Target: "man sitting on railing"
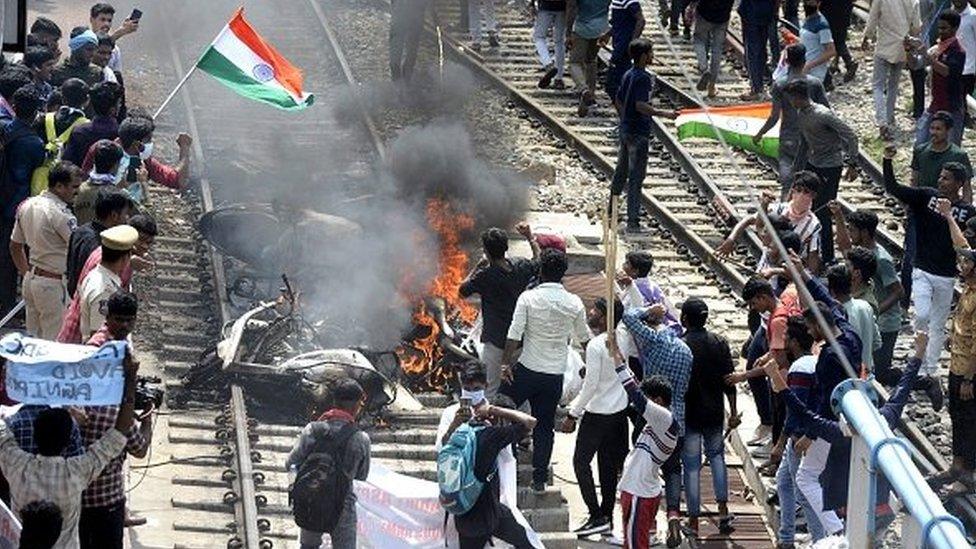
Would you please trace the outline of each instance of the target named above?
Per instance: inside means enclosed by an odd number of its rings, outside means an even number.
[[[822,482],[824,486],[824,509],[837,509],[841,514],[846,506],[847,494],[850,472],[850,431],[840,421],[828,418],[812,410],[788,389],[786,380],[775,363],[769,363],[766,368],[774,392],[783,394],[791,415],[797,418],[806,434],[825,440],[832,445]],[[905,370],[895,390],[879,411],[892,429],[896,427],[921,366],[928,342],[928,334],[917,331],[915,339],[915,353],[908,361]],[[879,482],[879,496],[876,511],[876,533],[882,533],[895,517],[887,503],[888,495],[887,482]]]

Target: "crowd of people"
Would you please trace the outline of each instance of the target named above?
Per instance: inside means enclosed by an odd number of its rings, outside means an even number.
[[[763,195],[757,212],[744,218],[716,248],[717,256],[731,256],[746,231],[755,231],[765,249],[741,294],[749,309],[749,339],[736,354],[722,333],[709,328],[709,303],[694,296],[675,306],[653,277],[654,259],[647,249],[628,252],[612,293],[588,306],[562,284],[569,265],[564,242],[517,228],[533,245],[533,259],[511,258],[507,231],[493,227],[481,235],[485,259],[460,288],[461,297],[480,297],[483,352],[460,368],[460,403],[446,410],[437,446],[445,457],[471,444],[471,474],[479,489],[471,498],[445,500],[462,548],[481,548],[494,536],[520,548],[534,546],[529,531],[503,496],[496,470],[516,446],[531,446],[531,490],[546,491],[556,432],[575,433],[573,468],[588,515],[574,532],[582,537],[611,532],[619,502],[625,547],[648,548],[657,540],[657,516],[663,499],[669,548],[698,533],[702,514],[701,470],[710,466],[719,532],[733,532],[725,435],[741,423],[736,386],[746,382],[761,423],[748,444],[767,459],[760,471],[775,478],[780,512],[778,548],[795,547],[800,515],[813,541],[844,532],[850,447],[828,402],[833,388],[851,375],[872,376],[895,391],[880,413],[894,424],[912,391],[923,391],[936,411],[947,402],[952,425],[953,466],[931,477],[931,485],[959,494],[976,490],[976,438],[966,424],[976,418],[976,222],[969,155],[961,146],[968,98],[976,82],[976,9],[961,0],[940,11],[926,1],[874,0],[863,46],[875,40],[872,85],[877,132],[884,141],[884,190],[902,204],[907,220],[900,267],[879,241],[879,218],[869,210],[846,211],[838,202],[843,176],[855,176],[859,135],[829,104],[830,91],[854,80],[859,66],[846,42],[853,3],[804,0],[802,21],[797,0],[781,5],[796,33],[777,33],[779,4],[766,0],[741,0],[739,7],[750,89],[739,100],[753,102],[768,92],[773,108],[755,141],[779,124],[779,196]],[[88,25],[71,28],[64,57],[61,26],[44,17],[32,22],[23,59],[0,66],[0,241],[0,314],[15,310],[22,299],[24,332],[42,339],[95,346],[130,338],[139,307],[131,288],[133,273],[154,268],[151,250],[159,228],[146,207],[160,187],[181,190],[188,184],[191,137],[179,134],[177,161],[170,165],[153,154],[154,118],[126,103],[120,40],[140,29],[136,13],[116,26],[112,5],[94,4]],[[125,456],[143,457],[151,443],[154,409],[133,410],[138,361],[130,347],[125,363],[125,394],[119,406],[55,408],[4,401],[13,410],[0,429],[0,468],[7,482],[1,496],[23,523],[22,545],[32,547],[122,547],[123,528],[146,520],[126,512]],[[677,113],[655,107],[654,44],[642,36],[647,23],[638,0],[536,0],[534,38],[541,67],[540,88],[564,89],[567,72],[576,87],[580,118],[603,97],[619,114],[619,156],[609,193],[627,195],[624,234],[638,237],[649,232],[641,221],[641,202],[653,117],[674,117]],[[297,475],[293,497],[303,548],[318,547],[327,532],[334,547],[356,547],[355,499],[347,484],[369,474],[370,439],[355,426],[365,393],[349,379],[334,387],[335,407],[304,429],[285,465]],[[661,1],[660,19],[673,38],[694,41],[699,90],[714,99],[733,1]],[[395,0],[390,40],[392,78],[411,78],[424,11]],[[900,75],[906,67],[911,73],[916,130],[910,182],[899,182],[893,163]],[[493,0],[469,0],[461,10],[475,50],[500,46]],[[577,352],[585,363],[579,392],[563,406],[565,370]],[[888,486],[879,484],[876,527],[881,531],[894,519]],[[336,503],[303,498],[301,487],[339,482]],[[603,90],[597,88],[597,53],[607,43],[612,51]],[[898,334],[915,332],[912,357],[895,356]],[[948,336],[948,385],[939,371]],[[800,284],[815,300],[804,304]],[[591,464],[597,457],[599,493]]]
[[[153,155],[154,118],[137,108],[127,109],[120,40],[139,31],[138,12],[120,22],[112,5],[100,3],[91,6],[89,22],[78,21],[67,36],[57,22],[40,16],[31,24],[25,54],[18,60],[4,59],[0,71],[0,241],[0,315],[17,312],[3,328],[19,328],[31,336],[50,341],[97,346],[113,341],[128,341],[137,317],[138,303],[131,287],[134,272],[153,270],[152,246],[159,230],[147,207],[158,186],[182,190],[188,182],[190,136],[181,133],[177,140],[179,158],[173,166]],[[36,404],[19,404],[3,394],[5,417],[0,430],[0,470],[4,478],[0,498],[22,522],[21,548],[122,548],[124,527],[145,524],[146,519],[126,510],[127,456],[144,457],[151,445],[155,410],[151,403],[136,411],[133,396],[139,363],[130,344],[125,364],[125,390],[119,406],[52,407]],[[67,56],[61,50],[62,38],[67,39]]]
[[[881,243],[879,216],[866,209],[848,211],[839,203],[843,181],[856,177],[860,139],[852,124],[830,106],[830,92],[855,80],[859,65],[847,42],[854,2],[809,0],[797,1],[742,0],[738,5],[750,89],[737,99],[748,103],[771,97],[772,114],[754,137],[756,144],[774,127],[779,126],[778,194],[763,194],[759,212],[745,217],[716,249],[718,257],[732,256],[747,231],[755,231],[765,249],[740,297],[748,304],[750,337],[740,351],[746,370],[739,371],[726,339],[707,328],[708,303],[695,297],[674,308],[651,278],[652,258],[646,250],[629,253],[617,281],[617,302],[597,301],[589,310],[560,284],[567,260],[559,251],[545,250],[535,262],[507,257],[504,232],[495,228],[482,235],[486,262],[462,288],[462,296],[480,295],[484,325],[483,375],[462,374],[464,402],[450,426],[491,423],[497,399],[517,408],[527,402],[535,420],[532,431],[532,489],[545,489],[555,430],[576,433],[573,467],[588,516],[575,532],[582,536],[610,531],[619,496],[626,547],[648,547],[655,539],[655,518],[662,496],[668,520],[667,545],[676,547],[682,533],[697,535],[701,513],[700,476],[703,455],[711,469],[720,531],[734,530],[724,458],[725,433],[739,424],[735,386],[747,382],[761,423],[750,441],[766,475],[775,476],[780,516],[777,547],[795,547],[800,515],[813,542],[844,531],[850,447],[828,402],[833,389],[852,374],[873,377],[895,391],[881,415],[895,423],[911,391],[923,392],[937,412],[947,403],[953,427],[953,467],[930,478],[932,486],[953,493],[973,492],[976,438],[965,430],[975,411],[973,345],[976,299],[976,231],[969,155],[961,146],[976,74],[976,10],[965,0],[937,5],[927,1],[879,0],[872,1],[861,49],[873,50],[872,96],[877,134],[883,144],[884,189],[906,215],[904,253],[900,266]],[[641,196],[654,117],[675,117],[676,113],[655,107],[654,43],[642,37],[647,21],[637,0],[537,0],[528,3],[535,18],[533,36],[540,63],[539,88],[565,89],[567,73],[578,96],[577,116],[586,117],[600,99],[612,104],[618,115],[619,152],[610,194],[627,194],[624,234],[638,237],[650,231],[641,224]],[[730,0],[660,1],[659,17],[672,39],[693,42],[697,59],[697,88],[710,100],[718,95],[725,38],[734,2]],[[894,160],[901,73],[908,69],[913,88],[910,115],[916,122],[910,181],[897,181]],[[470,26],[472,49],[481,50],[485,30],[492,48],[499,42],[491,0],[461,1],[461,27]],[[560,378],[568,352],[581,352],[585,359],[583,387],[559,422]],[[488,523],[503,540],[520,539],[507,514],[494,507]],[[876,526],[880,534],[893,519],[887,485],[879,486]],[[608,43],[611,53],[603,91],[597,88],[597,53]],[[896,352],[898,334],[915,333],[915,350],[907,360]],[[793,28],[779,33],[780,9]],[[798,284],[813,296],[816,303],[803,303]],[[598,457],[599,494],[590,466]],[[608,311],[613,311],[613,333],[606,333]],[[949,365],[948,385],[939,367]],[[789,265],[803,276],[793,280]]]

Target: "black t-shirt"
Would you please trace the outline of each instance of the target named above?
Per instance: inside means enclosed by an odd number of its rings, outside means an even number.
[[[730,14],[735,0],[699,0],[697,7],[697,12],[705,20],[714,24],[719,24],[728,22],[730,18]]]
[[[466,537],[490,536],[496,529],[501,512],[500,507],[500,482],[498,477],[496,463],[498,455],[504,448],[523,438],[528,432],[521,423],[503,426],[488,426],[477,433],[477,452],[475,458],[475,476],[484,483],[491,475],[474,506],[466,514],[455,516],[455,525],[459,534]]]
[[[957,273],[957,261],[956,254],[946,220],[937,211],[936,202],[941,196],[936,189],[925,187],[910,187],[898,184],[895,179],[891,160],[885,158],[883,165],[885,189],[894,196],[907,204],[911,209],[917,222],[916,239],[916,256],[913,264],[921,270],[933,275],[945,277],[955,277]],[[976,208],[962,201],[952,203],[952,214],[959,226],[964,227],[968,219],[976,216]]]
[[[481,341],[504,349],[518,296],[524,291],[537,270],[536,261],[518,258],[507,260],[511,268],[507,269],[493,265],[478,270],[460,289],[461,297],[467,297],[476,293],[480,295],[483,321]]]
[[[734,388],[724,383],[724,376],[733,372],[734,368],[728,343],[724,338],[703,329],[688,330],[683,339],[693,353],[693,361],[691,375],[685,400],[685,421],[688,428],[695,429],[721,427],[724,420],[724,394],[734,394]]]
[[[563,12],[566,10],[566,0],[538,0],[537,6],[540,11],[544,11]]]

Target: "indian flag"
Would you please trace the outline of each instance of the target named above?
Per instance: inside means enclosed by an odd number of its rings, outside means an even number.
[[[287,110],[303,109],[313,103],[314,96],[303,91],[303,77],[300,71],[286,59],[269,43],[258,34],[244,18],[242,6],[218,35],[197,63],[198,68],[214,77],[240,95]]]
[[[718,139],[719,133],[729,145],[775,158],[778,157],[779,141],[779,122],[761,138],[758,144],[753,142],[753,138],[764,124],[772,109],[771,103],[742,105],[704,109],[689,109],[681,111],[675,121],[678,132],[679,139],[697,137]]]

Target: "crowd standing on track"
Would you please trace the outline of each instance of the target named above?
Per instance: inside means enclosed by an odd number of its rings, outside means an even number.
[[[173,167],[154,156],[152,117],[125,107],[121,52],[117,41],[139,30],[139,10],[113,28],[115,8],[101,2],[91,7],[89,22],[78,21],[67,36],[58,23],[41,16],[31,25],[22,62],[5,61],[0,69],[0,194],[3,252],[0,256],[0,310],[5,316],[22,298],[23,312],[3,328],[22,327],[27,334],[45,340],[99,346],[116,341],[129,341],[139,307],[131,288],[133,272],[152,270],[155,264],[150,250],[158,232],[156,221],[144,210],[152,193],[160,192],[151,183],[182,191],[188,181],[190,137],[182,133],[177,141],[181,155]],[[19,404],[4,395],[0,471],[5,479],[0,498],[22,521],[21,547],[122,548],[124,527],[145,524],[146,519],[127,512],[125,461],[127,456],[144,457],[151,443],[155,411],[152,402],[135,410],[134,392],[139,362],[128,342],[123,399],[119,406],[61,407]],[[59,44],[67,38],[67,57]]]
[[[798,1],[741,0],[738,4],[748,88],[738,99],[751,104],[770,95],[772,112],[752,138],[755,146],[779,124],[778,196],[766,195],[715,249],[716,257],[729,257],[749,231],[756,231],[763,254],[740,295],[750,311],[750,337],[739,353],[746,367],[740,370],[723,330],[708,325],[709,302],[693,295],[674,306],[652,275],[654,251],[637,249],[626,254],[620,272],[607,272],[609,294],[589,308],[562,284],[569,265],[564,241],[536,236],[526,223],[516,229],[532,245],[532,259],[512,258],[505,229],[489,227],[481,235],[484,258],[460,286],[459,297],[480,296],[482,354],[459,367],[459,404],[445,409],[436,443],[441,502],[463,548],[481,549],[494,537],[521,549],[540,545],[500,476],[523,448],[532,448],[530,490],[542,495],[550,480],[555,432],[576,433],[572,464],[587,516],[573,532],[581,538],[620,531],[624,548],[646,548],[659,543],[659,513],[667,527],[660,537],[669,548],[701,534],[713,503],[719,537],[735,532],[726,454],[727,436],[742,423],[736,386],[747,382],[761,423],[749,443],[768,457],[759,470],[775,479],[779,510],[778,549],[800,546],[799,516],[813,542],[844,533],[852,445],[830,403],[831,392],[848,377],[847,365],[895,390],[879,412],[895,426],[912,391],[923,391],[936,412],[947,402],[952,425],[952,466],[928,479],[946,494],[973,493],[976,464],[976,262],[971,160],[963,142],[976,75],[976,10],[966,1],[873,0],[862,45],[873,47],[873,117],[882,141],[884,190],[905,205],[907,219],[901,268],[879,241],[879,218],[865,209],[847,211],[842,202],[865,140],[830,102],[831,91],[855,81],[859,63],[848,44],[853,1],[803,0],[801,20]],[[42,17],[32,23],[23,60],[0,65],[0,315],[24,307],[9,325],[40,339],[93,347],[129,341],[140,308],[131,288],[133,276],[154,268],[152,248],[160,230],[147,208],[155,193],[184,191],[189,183],[192,137],[181,132],[173,165],[154,155],[154,117],[126,104],[120,41],[140,30],[139,10],[117,25],[111,4],[92,5],[89,21],[69,28]],[[734,3],[729,0],[659,0],[658,20],[650,20],[639,0],[530,0],[540,88],[562,92],[568,69],[576,117],[586,119],[606,104],[616,115],[617,164],[607,191],[611,203],[627,194],[622,226],[609,222],[638,249],[652,231],[642,220],[642,198],[653,131],[680,113],[660,105],[654,53],[670,46],[644,37],[649,24],[666,28],[668,41],[692,41],[696,55],[691,80],[707,101],[719,100],[723,52]],[[122,548],[124,527],[147,522],[126,509],[125,459],[144,457],[152,442],[155,405],[136,406],[137,352],[126,343],[123,397],[118,406],[54,407],[3,400],[12,410],[0,428],[1,499],[23,521],[22,547]],[[294,475],[291,497],[302,549],[320,547],[324,533],[340,549],[357,547],[357,516],[353,482],[369,475],[371,442],[357,423],[367,395],[357,382],[347,379],[333,388],[335,406],[304,428],[284,466]],[[429,1],[393,0],[389,44],[390,77],[400,82],[413,79]],[[494,0],[461,0],[461,22],[474,54],[505,47]],[[910,70],[915,135],[910,180],[900,181],[893,164],[901,70]],[[565,371],[582,350],[582,389],[561,411]],[[895,519],[889,486],[881,479],[875,513],[878,536]],[[896,340],[902,332],[914,332],[914,356],[896,356]],[[711,473],[711,501],[702,501],[703,455]],[[602,87],[599,54],[608,45],[611,53]],[[780,35],[779,9],[795,28]],[[945,385],[940,364],[950,367]]]
[[[708,304],[693,296],[682,304],[681,322],[688,332],[679,340],[666,318],[674,310],[645,293],[634,299],[637,277],[630,256],[618,278],[617,328],[607,333],[607,299],[590,309],[583,388],[558,428],[577,433],[573,465],[588,515],[576,532],[582,537],[613,530],[614,483],[623,507],[625,546],[642,547],[656,539],[656,513],[662,493],[667,501],[667,546],[676,546],[682,534],[697,535],[700,512],[698,478],[703,452],[711,467],[722,532],[735,530],[727,505],[723,426],[734,429],[738,419],[734,386],[747,380],[762,422],[748,445],[765,447],[764,474],[775,475],[780,509],[778,548],[799,546],[796,517],[802,514],[811,542],[844,532],[850,447],[829,404],[830,391],[848,376],[841,363],[847,362],[896,392],[881,413],[895,423],[911,391],[923,391],[936,411],[943,406],[945,383],[938,367],[950,336],[949,412],[953,423],[953,466],[929,479],[935,489],[951,484],[948,494],[973,491],[973,437],[964,427],[974,418],[973,361],[968,348],[973,329],[974,237],[966,222],[973,216],[972,167],[962,141],[976,58],[975,9],[965,0],[937,3],[894,0],[873,0],[860,47],[872,55],[873,120],[884,149],[884,189],[905,205],[907,224],[901,265],[880,242],[881,220],[867,209],[849,210],[842,204],[847,180],[852,182],[864,139],[841,112],[831,108],[831,91],[855,82],[860,62],[848,39],[854,2],[806,0],[782,3],[782,14],[794,28],[778,33],[779,3],[743,0],[738,5],[749,88],[738,100],[752,103],[770,94],[773,110],[753,142],[778,127],[780,196],[764,195],[759,205],[766,215],[747,215],[716,250],[718,257],[731,256],[748,230],[756,230],[765,249],[741,296],[749,304],[751,336],[741,350],[748,370],[739,371],[721,334],[705,330]],[[720,0],[660,1],[659,21],[647,21],[639,3],[620,0],[529,1],[536,22],[532,34],[542,69],[538,87],[562,89],[564,51],[568,48],[578,116],[585,119],[601,102],[614,107],[619,123],[609,134],[620,142],[610,195],[628,194],[621,230],[639,246],[643,235],[641,201],[653,118],[672,118],[678,113],[655,106],[654,50],[669,47],[643,38],[645,25],[660,25],[672,40],[694,41],[698,89],[708,101],[718,99],[724,45],[733,3]],[[892,163],[902,73],[909,70],[913,91],[908,114],[917,121],[910,182],[898,183]],[[514,303],[525,265],[495,253],[471,278],[505,280],[505,299]],[[879,537],[894,518],[885,482],[878,489],[877,528]],[[603,96],[597,91],[594,62],[603,43],[611,44]],[[898,334],[915,331],[915,356],[905,364],[895,351]],[[625,416],[634,420],[633,450],[623,466],[618,448],[627,437]],[[519,379],[509,392],[540,392],[548,381]],[[482,314],[499,324],[495,296],[482,293]],[[535,429],[548,431],[551,408],[547,404]],[[536,452],[534,488],[546,462]],[[802,301],[797,283],[813,294],[816,304]],[[804,277],[793,281],[785,266],[791,261]],[[594,484],[591,460],[598,456],[599,491]],[[644,378],[644,399],[629,377]],[[633,478],[637,461],[647,464],[640,480]],[[828,321],[825,327],[815,322],[814,307]],[[687,505],[684,524],[680,518],[681,492]],[[514,348],[523,332],[516,331],[507,343]],[[613,383],[615,368],[628,391]],[[825,344],[828,339],[838,342],[841,355]],[[952,315],[955,289],[963,291]],[[569,343],[568,333],[557,334],[559,343]]]

